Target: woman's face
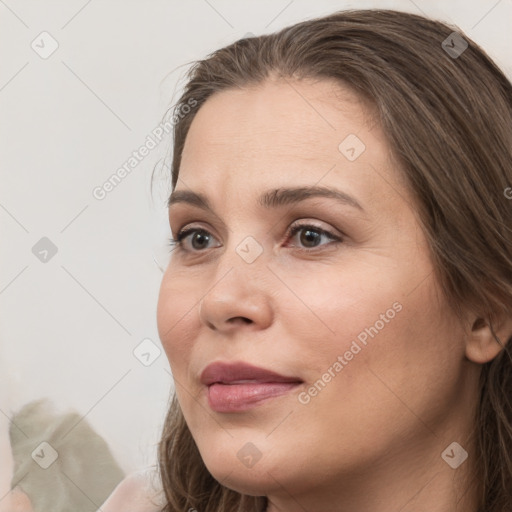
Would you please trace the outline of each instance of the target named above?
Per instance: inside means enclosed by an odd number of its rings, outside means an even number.
[[[162,282],[158,307],[158,330],[169,359],[182,412],[208,469],[219,482],[244,494],[290,496],[299,501],[315,490],[332,491],[344,483],[379,475],[382,483],[401,474],[405,482],[412,474],[411,459],[420,468],[427,464],[447,466],[440,454],[453,440],[463,445],[469,417],[468,399],[476,390],[476,378],[469,381],[463,330],[451,315],[437,285],[426,242],[416,216],[414,204],[390,158],[382,130],[369,121],[360,103],[346,90],[327,81],[270,81],[256,87],[221,92],[210,98],[197,112],[186,140],[176,192],[183,194],[170,205],[170,222],[174,239],[183,228],[196,230],[184,237],[182,248],[174,250]],[[206,366],[215,363],[245,363],[274,372],[289,379],[226,370],[202,374]]]

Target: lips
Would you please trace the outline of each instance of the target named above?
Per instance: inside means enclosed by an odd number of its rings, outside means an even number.
[[[201,383],[208,386],[215,383],[232,384],[239,383],[242,381],[248,381],[264,383],[275,382],[296,382],[302,382],[300,378],[296,377],[287,377],[271,371],[245,363],[224,363],[218,362],[209,365],[205,368],[200,377]]]
[[[237,412],[249,409],[264,402],[287,393],[303,382],[300,378],[287,376],[245,363],[225,363],[217,362],[206,367],[200,377],[201,383],[208,387],[207,392],[209,405],[215,412]]]

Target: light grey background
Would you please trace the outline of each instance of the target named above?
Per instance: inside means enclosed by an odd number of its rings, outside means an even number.
[[[173,383],[164,352],[150,366],[145,366],[132,354],[137,344],[148,338],[161,349],[156,328],[156,303],[162,274],[154,260],[164,266],[166,238],[170,235],[164,204],[166,182],[158,182],[152,196],[149,180],[154,166],[168,149],[169,137],[155,148],[102,201],[93,197],[93,189],[103,184],[139,148],[158,125],[167,107],[177,99],[187,63],[250,32],[257,34],[273,31],[294,22],[346,8],[384,7],[420,13],[456,24],[489,53],[510,77],[512,73],[512,0],[434,1],[318,1],[150,0],[0,1],[0,151],[1,165],[0,218],[1,240],[0,291],[0,420],[5,424],[12,411],[37,398],[50,397],[59,407],[76,409],[106,438],[125,471],[140,469],[155,462],[155,449]],[[46,263],[39,260],[31,249],[45,236],[59,249]],[[58,42],[57,51],[43,59],[31,46],[32,42],[48,52],[50,41],[39,36],[45,30]]]

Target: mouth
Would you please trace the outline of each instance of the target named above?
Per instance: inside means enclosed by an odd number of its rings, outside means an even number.
[[[215,411],[224,413],[245,411],[271,399],[286,394],[302,383],[264,382],[249,382],[247,383],[232,383],[230,384],[218,383],[211,384],[208,388],[208,401],[211,409]]]
[[[201,375],[201,381],[207,388],[208,404],[213,411],[222,413],[239,412],[247,410],[284,395],[301,385],[303,381],[297,377],[290,377],[244,363],[222,363],[218,362],[207,366]]]

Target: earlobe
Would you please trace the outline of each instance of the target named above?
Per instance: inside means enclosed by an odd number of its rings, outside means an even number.
[[[505,346],[507,341],[512,335],[512,319],[508,317],[507,321],[499,323],[491,322],[481,317],[474,320],[466,342],[466,357],[473,362],[481,364],[487,363],[495,358]]]

